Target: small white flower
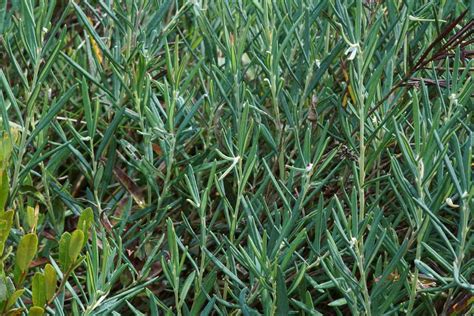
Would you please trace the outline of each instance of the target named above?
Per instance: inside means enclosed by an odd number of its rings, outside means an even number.
[[[313,164],[312,163],[308,163],[305,169],[307,171],[305,172],[310,172],[312,170],[313,166]]]
[[[457,95],[453,93],[453,95],[452,93],[449,97],[449,101],[450,99],[451,104],[455,104],[456,106],[458,104],[458,100]]]
[[[357,243],[357,239],[354,237],[352,237],[350,241],[350,247],[353,248],[356,244]]]
[[[317,59],[316,58],[315,63],[318,68],[320,68],[321,62],[319,59]]]
[[[243,53],[241,59],[242,64],[244,65],[248,65],[251,61],[247,53]]]
[[[350,44],[350,47],[345,51],[345,55],[349,55],[347,59],[350,60],[354,60],[355,57],[358,51],[358,44]]]
[[[458,204],[454,204],[451,198],[449,196],[446,200],[446,204],[452,208],[459,208],[459,205]]]
[[[419,177],[421,179],[425,178],[424,177],[424,164],[422,160],[421,159],[418,161]]]
[[[225,65],[226,61],[227,60],[223,57],[218,57],[218,66],[220,67],[224,65]]]

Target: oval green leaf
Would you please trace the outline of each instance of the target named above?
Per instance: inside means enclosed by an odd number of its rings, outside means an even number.
[[[61,237],[59,244],[59,261],[63,269],[63,271],[66,271],[69,267],[70,263],[69,254],[69,246],[71,238],[71,234],[69,232],[65,232]]]
[[[84,238],[84,234],[82,230],[78,229],[76,229],[72,234],[69,246],[69,258],[72,264],[73,263],[77,260],[77,258],[81,251]]]
[[[46,301],[45,281],[45,277],[42,273],[36,272],[32,280],[32,297],[33,305],[41,307],[45,305]]]
[[[19,289],[12,293],[12,295],[8,298],[6,306],[7,309],[14,305],[18,298],[23,294],[24,290],[25,289]]]
[[[22,237],[17,249],[16,256],[16,265],[21,272],[26,272],[37,251],[38,241],[37,234],[31,233]]]
[[[57,279],[56,272],[52,265],[47,263],[44,269],[45,283],[46,300],[49,301],[54,295],[56,291]]]
[[[29,316],[40,316],[44,315],[44,309],[41,307],[38,306],[34,306],[30,308],[29,312]]]

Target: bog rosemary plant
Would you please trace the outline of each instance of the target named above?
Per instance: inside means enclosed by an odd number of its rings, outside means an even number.
[[[0,313],[7,315],[290,315],[460,315],[473,313],[472,173],[473,121],[473,6],[470,1],[268,0],[196,1],[168,0],[66,1],[0,0]]]

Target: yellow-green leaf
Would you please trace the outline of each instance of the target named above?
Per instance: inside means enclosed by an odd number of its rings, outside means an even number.
[[[14,284],[11,278],[10,277],[6,277],[4,280],[6,284],[7,290],[7,292],[9,296],[13,293],[14,293],[16,289]]]
[[[41,307],[38,306],[34,306],[30,308],[29,312],[29,316],[40,316],[44,315],[44,309]]]
[[[46,300],[48,301],[54,296],[56,289],[57,282],[57,278],[55,270],[51,264],[46,264],[45,269],[44,267],[45,283]]]
[[[19,307],[17,308],[11,309],[7,312],[7,316],[21,316],[23,312],[23,308]]]
[[[6,306],[7,309],[15,304],[15,303],[19,297],[23,294],[24,290],[25,289],[19,289],[12,293],[12,295],[8,298]]]
[[[38,306],[41,307],[45,305],[46,301],[45,281],[45,277],[42,273],[36,272],[32,280],[32,298],[34,306]]]
[[[0,167],[1,169],[5,169],[5,165],[8,161],[11,155],[13,149],[13,145],[7,133],[3,132],[1,133],[4,135],[1,135],[0,140]]]
[[[70,263],[69,254],[69,246],[71,238],[71,234],[69,232],[65,232],[61,237],[59,244],[59,261],[63,269],[63,271],[66,271],[69,267]]]
[[[23,313],[23,309],[21,308],[14,308],[16,309],[11,309],[5,314],[8,316],[21,316]]]
[[[84,209],[80,216],[78,222],[77,229],[79,229],[83,231],[84,235],[84,240],[82,245],[84,246],[86,243],[88,238],[89,232],[89,230],[94,220],[93,213],[92,209],[90,208],[91,207]]]
[[[13,222],[13,217],[14,213],[12,210],[5,212],[4,211],[0,211],[0,255],[2,255],[4,250],[5,243],[8,238]]]
[[[8,291],[6,283],[3,277],[0,277],[0,302],[3,302],[7,300],[8,296]]]
[[[27,207],[26,216],[26,222],[30,230],[33,231],[37,224],[39,214],[38,211],[38,207],[36,208],[34,208],[30,206]]]
[[[37,251],[38,241],[36,234],[31,233],[22,237],[18,246],[16,254],[16,265],[21,272],[25,272],[28,268]]]
[[[71,261],[73,264],[76,260],[81,251],[84,238],[84,234],[82,230],[76,229],[72,234],[69,246],[69,258]]]
[[[8,175],[6,171],[7,170],[0,169],[0,211],[3,211],[5,207],[9,192],[9,182]]]
[[[8,221],[7,222],[9,227],[11,227],[12,226],[14,213],[13,210],[11,210],[4,212],[0,212],[0,219]]]

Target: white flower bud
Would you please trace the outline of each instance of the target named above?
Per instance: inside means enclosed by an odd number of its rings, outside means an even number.
[[[454,204],[451,198],[449,197],[448,197],[445,202],[446,202],[447,205],[452,208],[459,208],[459,205],[458,204]]]

